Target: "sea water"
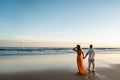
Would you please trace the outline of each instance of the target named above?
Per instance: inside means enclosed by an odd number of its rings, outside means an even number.
[[[76,55],[72,48],[53,48],[33,47],[1,47],[0,50],[0,73],[11,73],[15,72],[32,71],[30,70],[34,71],[34,70],[38,71],[50,69],[69,69],[75,71],[77,71],[76,60]],[[94,49],[96,53],[95,59],[96,67],[110,67],[110,64],[119,64],[120,60],[119,58],[120,56],[120,49],[118,48],[96,48]],[[84,58],[84,63],[87,70],[88,63],[87,60],[88,62],[88,56],[85,60]],[[86,53],[88,50],[88,48],[82,48],[83,52]]]
[[[73,48],[60,48],[46,47],[0,47],[0,56],[3,55],[1,56],[6,55],[50,55],[53,54],[51,55],[58,54],[70,54],[74,53]],[[118,53],[119,55],[120,51],[120,48],[94,48],[96,54],[97,53],[105,53],[103,54],[107,53],[105,54],[114,53]],[[84,53],[86,53],[88,49],[89,48],[84,48],[82,49]]]

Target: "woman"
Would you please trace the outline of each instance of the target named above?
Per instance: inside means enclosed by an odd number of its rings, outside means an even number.
[[[78,46],[72,49],[77,52],[77,65],[79,73],[78,71],[78,73],[84,75],[85,74],[85,70],[83,60],[84,55],[82,50],[80,46],[81,45],[76,45]]]

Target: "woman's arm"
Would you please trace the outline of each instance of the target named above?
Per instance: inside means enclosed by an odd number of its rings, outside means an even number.
[[[83,60],[84,58],[84,54],[82,50]]]
[[[76,47],[72,49],[75,51],[77,51]]]

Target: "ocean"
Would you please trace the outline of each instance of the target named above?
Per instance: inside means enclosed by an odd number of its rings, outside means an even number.
[[[3,55],[1,56],[6,55],[47,55],[62,54],[71,54],[75,53],[72,48],[59,48],[45,47],[0,47],[0,56]],[[103,54],[107,53],[106,54],[114,53],[118,53],[119,55],[120,51],[120,48],[94,48],[94,49],[97,54],[101,53],[99,54],[105,53]],[[88,49],[89,48],[84,48],[82,49],[84,53],[86,53]]]

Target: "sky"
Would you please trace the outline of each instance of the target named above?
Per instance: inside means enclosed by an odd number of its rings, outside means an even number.
[[[82,45],[82,47],[88,47],[90,43],[91,44],[92,44],[96,47],[120,47],[120,2],[119,0],[0,0],[0,46],[3,47],[72,47],[78,44]]]

